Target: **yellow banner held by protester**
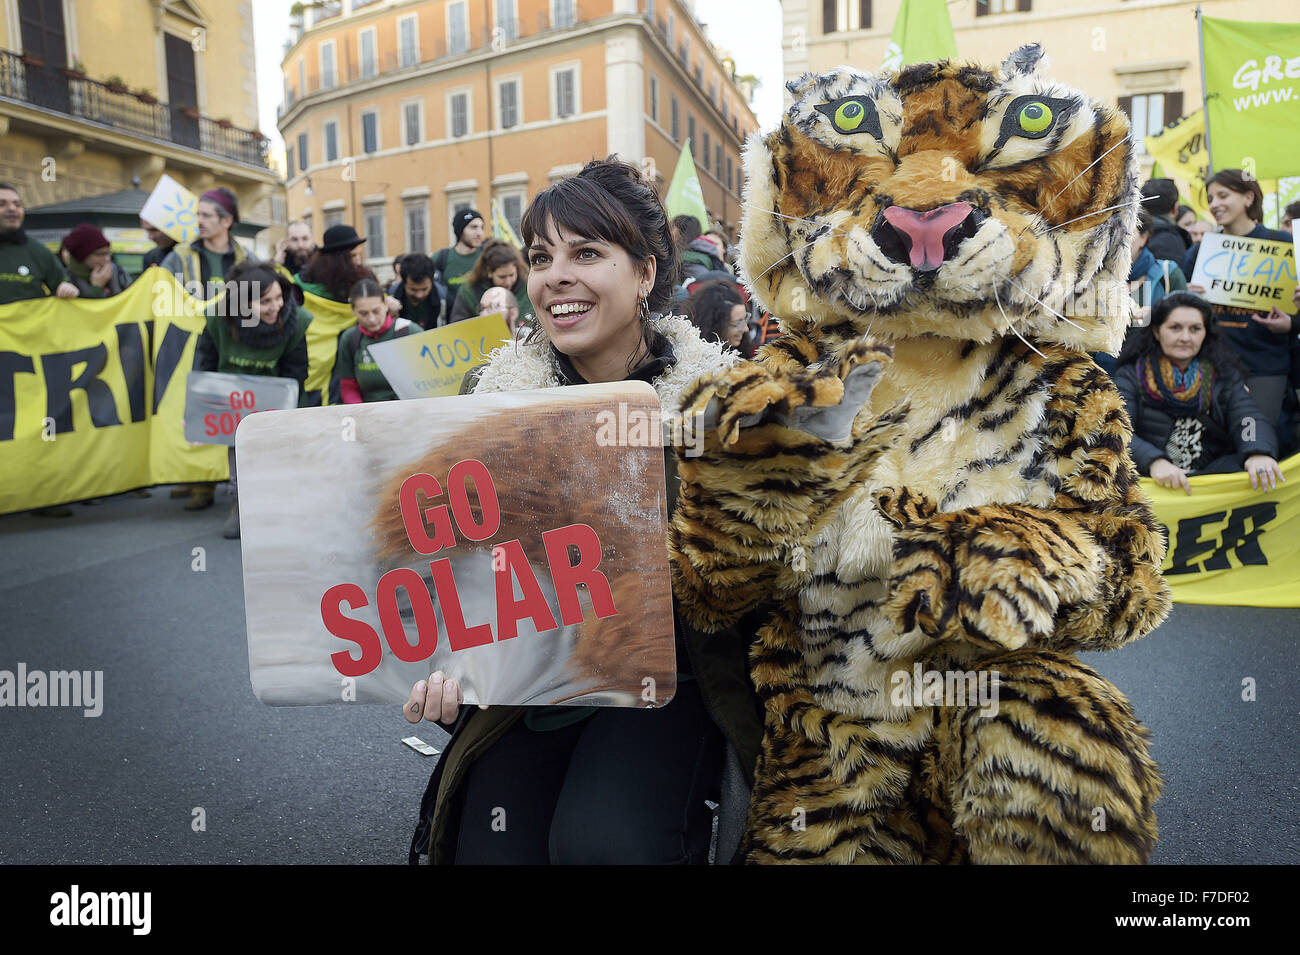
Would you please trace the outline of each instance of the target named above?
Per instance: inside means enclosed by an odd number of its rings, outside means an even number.
[[[206,324],[205,304],[192,296],[167,271],[154,266],[116,297],[83,300],[39,299],[0,305],[0,451],[6,466],[0,469],[0,514],[114,494],[159,484],[225,480],[228,466],[225,448],[215,445],[191,446],[184,438],[185,385],[197,342]],[[307,335],[309,362],[307,390],[326,392],[337,351],[337,335],[356,320],[348,307],[309,295],[307,308],[315,316]]]
[[[1245,472],[1190,477],[1191,494],[1161,487],[1146,477],[1140,482],[1168,536],[1167,554],[1162,570],[1177,603],[1231,606],[1300,607],[1300,454],[1281,462],[1281,469],[1289,480],[1270,491],[1253,490]]]
[[[1159,165],[1162,173],[1175,181],[1193,209],[1201,216],[1210,218],[1206,189],[1203,179],[1208,176],[1209,156],[1205,146],[1204,110],[1198,109],[1188,115],[1180,118],[1153,135],[1145,137],[1144,142],[1147,151]]]

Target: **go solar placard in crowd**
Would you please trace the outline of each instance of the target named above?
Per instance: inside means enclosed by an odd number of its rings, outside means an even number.
[[[404,703],[414,683],[438,669],[461,684],[467,704],[663,706],[676,692],[673,612],[669,579],[664,458],[656,393],[643,382],[618,383],[258,413],[237,430],[243,562],[251,682],[258,699],[275,706],[350,701]],[[624,418],[651,421],[650,441],[623,440],[608,422]]]
[[[486,360],[487,355],[510,338],[508,326],[500,313],[463,320],[440,328],[369,345],[370,353],[399,399],[409,399],[456,395],[468,371]]]
[[[236,430],[240,421],[255,412],[296,408],[299,396],[298,381],[288,378],[209,372],[190,372],[187,377],[185,416],[185,439],[196,444],[216,444],[234,446]]]

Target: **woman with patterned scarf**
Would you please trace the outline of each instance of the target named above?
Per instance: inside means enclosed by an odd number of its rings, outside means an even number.
[[[1246,470],[1252,487],[1269,491],[1285,480],[1276,460],[1276,436],[1272,425],[1259,411],[1246,386],[1244,371],[1238,359],[1219,337],[1212,323],[1213,308],[1208,302],[1189,292],[1176,292],[1160,300],[1152,309],[1150,326],[1126,344],[1113,377],[1134,425],[1130,451],[1139,471],[1167,488],[1181,488],[1190,495],[1189,475]]]

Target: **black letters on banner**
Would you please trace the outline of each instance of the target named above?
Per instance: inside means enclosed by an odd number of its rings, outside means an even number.
[[[120,359],[127,390],[132,422],[143,422],[146,416],[145,397],[145,379],[146,363],[140,326],[135,323],[116,324]]]
[[[1182,518],[1173,531],[1173,550],[1170,567],[1164,574],[1171,575],[1230,569],[1228,554],[1233,553],[1241,565],[1268,565],[1258,540],[1266,524],[1278,515],[1275,501],[1237,507],[1227,513],[1222,511]],[[1224,520],[1226,515],[1227,521],[1216,541],[1213,535],[1208,538],[1201,538],[1205,526]],[[1250,531],[1246,530],[1248,518],[1250,522]],[[1193,563],[1204,559],[1204,564]]]
[[[12,440],[14,436],[16,412],[15,385],[15,376],[20,373],[34,374],[34,364],[31,357],[14,352],[0,352],[0,441]]]
[[[153,413],[157,414],[168,384],[175,371],[191,333],[171,323],[168,326],[158,350],[155,366]]]
[[[47,391],[47,416],[55,420],[55,434],[73,431],[71,396],[72,390],[81,389],[86,395],[93,427],[108,427],[120,424],[110,387],[97,376],[107,365],[108,348],[102,343],[92,347],[41,356]],[[71,377],[73,366],[85,362],[85,367],[75,380]]]

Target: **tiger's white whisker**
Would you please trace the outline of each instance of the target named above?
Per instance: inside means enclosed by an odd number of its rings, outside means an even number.
[[[1055,316],[1082,331],[1087,331],[1084,328],[1053,309],[1017,283],[1008,277],[1007,281],[1018,289],[1025,295]]]
[[[1100,156],[1086,167],[1068,183],[1055,195],[1044,204],[1037,214],[1041,215],[1058,198],[1076,181],[1083,176],[1086,172],[1103,159],[1112,151],[1129,140],[1127,136],[1117,141],[1113,146],[1108,149]]]
[[[1007,323],[1007,327],[1011,331],[1034,352],[1046,360],[1046,356],[1036,348],[1015,328],[1012,322],[1005,312],[1001,303],[996,281],[993,284],[994,297],[999,309]]]

